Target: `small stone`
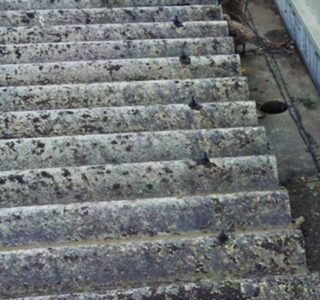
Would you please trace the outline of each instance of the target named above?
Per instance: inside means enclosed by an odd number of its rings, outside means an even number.
[[[307,181],[307,177],[306,176],[302,176],[301,178],[300,176],[300,180],[303,182],[306,182]]]

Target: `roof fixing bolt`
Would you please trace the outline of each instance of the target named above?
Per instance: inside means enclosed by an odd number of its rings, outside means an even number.
[[[196,101],[193,95],[190,102],[188,105],[191,109],[197,110],[201,110],[202,109],[202,105],[201,105],[198,103]]]

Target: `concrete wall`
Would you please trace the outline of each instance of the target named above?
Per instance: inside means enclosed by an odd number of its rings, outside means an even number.
[[[282,17],[292,37],[295,41],[299,50],[300,51],[305,62],[318,89],[320,92],[320,0],[274,0],[280,11]]]

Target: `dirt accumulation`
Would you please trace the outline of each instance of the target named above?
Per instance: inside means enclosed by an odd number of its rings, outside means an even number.
[[[311,158],[309,151],[299,135],[297,128],[287,111],[277,115],[264,115],[260,120],[260,125],[265,127],[271,146],[272,151],[277,157],[280,182],[289,192],[293,219],[303,224],[296,226],[301,228],[305,238],[307,262],[310,271],[320,271],[320,177]],[[316,145],[317,154],[320,159],[320,137],[319,133],[320,119],[320,97],[305,66],[301,57],[297,51],[294,43],[291,39],[273,1],[269,0],[249,0],[249,8],[255,23],[260,34],[271,47],[284,75],[293,98],[294,103],[299,111],[304,125],[312,137]],[[247,44],[248,53],[241,57],[244,76],[248,76],[251,99],[256,101],[258,108],[270,101],[282,101],[277,85],[268,68],[261,49],[255,45]]]
[[[303,216],[304,221],[301,225],[301,229],[305,238],[306,252],[308,266],[311,271],[320,271],[320,229],[320,177],[312,177],[308,178],[303,176],[299,178],[288,180],[284,185],[289,190],[292,215],[295,220]]]

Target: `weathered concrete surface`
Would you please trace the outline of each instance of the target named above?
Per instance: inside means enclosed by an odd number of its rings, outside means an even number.
[[[293,215],[294,218],[305,217],[305,222],[301,225],[306,241],[306,249],[308,265],[311,271],[320,271],[320,263],[319,259],[320,251],[320,227],[319,218],[320,214],[319,197],[319,175],[300,135],[288,112],[277,115],[268,115],[259,123],[266,127],[267,135],[270,140],[271,147],[277,158],[280,181],[289,191]],[[320,154],[319,148],[320,142],[319,120],[320,110],[320,96],[295,46],[291,43],[290,37],[272,0],[261,1],[257,0],[250,0],[250,8],[256,25],[261,35],[276,43],[285,45],[275,55],[293,98],[294,103],[300,114],[303,124],[314,140],[314,148],[319,160]],[[250,83],[251,97],[257,100],[258,106],[269,100],[281,99],[279,92],[274,81],[265,64],[264,58],[260,55],[248,56],[241,59],[244,67],[251,68],[251,72],[247,74]]]
[[[217,279],[225,277],[246,277],[251,278],[272,275],[296,273],[302,272],[305,268],[305,260],[302,235],[297,231],[282,231],[278,232],[232,235],[226,245],[220,245],[216,236],[171,238],[164,240],[123,242],[83,246],[69,246],[56,248],[4,251],[0,253],[0,267],[1,295],[8,297],[57,293],[65,293],[71,291],[90,291],[103,288],[125,288],[139,286],[167,284],[171,282],[187,282],[204,279]]]
[[[222,227],[229,232],[252,230],[265,230],[277,227],[285,227],[291,225],[291,218],[288,194],[284,191],[277,191],[273,192],[249,192],[230,194],[214,194],[203,196],[159,198],[131,201],[127,200],[95,203],[91,202],[66,205],[49,205],[2,209],[0,213],[0,247],[60,242],[83,241],[96,239],[101,240],[125,237],[181,234],[189,232],[218,232]]]
[[[124,9],[114,9],[109,1],[92,1],[87,7],[85,20],[81,8],[86,8],[87,0],[71,1],[20,1],[11,4],[22,11],[5,12],[13,22],[20,22],[26,8],[30,8],[29,15],[38,26],[0,27],[1,43],[10,43],[0,49],[9,55],[0,68],[1,104],[4,108],[2,136],[11,139],[3,141],[2,157],[5,161],[0,172],[0,298],[84,292],[108,289],[127,289],[181,283],[212,280],[226,280],[306,273],[302,233],[291,229],[287,194],[279,189],[275,157],[269,154],[263,130],[258,129],[254,103],[248,101],[246,81],[242,78],[238,56],[230,55],[230,39],[221,42],[228,32],[225,21],[209,21],[205,8],[200,21],[198,11],[190,15],[195,6],[174,7],[177,1],[170,1],[171,8],[128,9],[134,15],[124,16]],[[62,24],[59,11],[40,10],[46,5],[57,8],[61,5],[69,8]],[[148,6],[166,4],[163,0],[137,0],[131,6],[143,3]],[[191,63],[186,65],[178,57],[182,46],[191,57]],[[188,105],[193,95],[202,105],[201,110],[192,110]],[[176,13],[184,23],[184,27],[174,26],[172,18]],[[243,293],[257,294],[257,289],[250,284]],[[114,0],[114,7],[129,4],[128,0]],[[229,239],[223,243],[220,229],[225,229]],[[119,24],[84,24],[94,22],[113,22],[117,19]],[[140,50],[126,57],[127,48]],[[161,39],[173,39],[163,47]],[[2,8],[8,9],[9,1],[4,0]],[[125,23],[139,17],[138,23]],[[152,11],[156,20],[150,20]],[[207,151],[210,159],[202,154]],[[88,41],[94,41],[90,49]]]
[[[193,6],[142,7],[136,8],[135,7],[119,8],[114,8],[111,10],[107,8],[83,9],[42,10],[16,11],[5,11],[0,14],[0,22],[1,26],[6,26],[10,27],[17,26],[46,26],[59,25],[82,24],[124,23],[147,22],[172,22],[177,15],[181,22],[188,21],[197,21],[222,20],[222,11],[220,6],[208,5],[195,5]]]
[[[301,58],[293,45],[290,46],[290,36],[286,30],[273,2],[269,0],[263,2],[256,0],[252,0],[249,7],[252,12],[254,20],[261,35],[276,44],[285,43],[281,50],[274,54],[284,76],[295,105],[300,113],[302,123],[313,138],[315,143],[316,156],[320,157],[320,133],[319,129],[320,97],[318,92]],[[279,168],[279,174],[281,181],[285,182],[287,180],[296,177],[316,175],[317,171],[303,141],[300,136],[297,128],[288,111],[275,115],[267,115],[259,121],[261,125],[266,127],[267,135],[269,136],[272,149],[277,157]],[[249,55],[245,58],[242,58],[242,66],[252,71],[246,74],[249,78],[251,98],[256,100],[259,106],[268,101],[273,100],[282,100],[280,93],[262,55]]]
[[[0,63],[6,64],[19,63],[53,62],[68,61],[91,60],[119,59],[124,58],[141,58],[164,57],[176,57],[180,56],[182,49],[191,56],[201,56],[219,54],[230,54],[234,53],[233,38],[224,37],[211,38],[160,39],[119,41],[82,42],[72,43],[52,43],[30,44],[6,45],[0,45],[0,52],[2,55],[0,58]]]
[[[249,95],[247,81],[245,77],[237,77],[215,78],[209,78],[193,79],[179,80],[181,79],[169,80],[145,81],[99,83],[83,84],[47,85],[9,87],[0,87],[0,107],[2,111],[20,111],[54,109],[60,109],[93,107],[100,107],[160,104],[189,103],[191,99],[191,95],[196,95],[196,100],[200,102],[221,102],[248,101]]]
[[[107,165],[88,166],[63,168],[37,169],[33,170],[0,172],[0,207],[6,207],[49,204],[80,202],[120,200],[128,198],[132,199],[203,194],[245,191],[252,191],[257,189],[264,190],[273,190],[278,188],[278,180],[275,160],[273,156],[264,155],[255,156],[228,158],[211,158],[210,163],[204,166],[199,160],[185,160]]]
[[[259,123],[266,128],[267,134],[270,138],[270,143],[273,151],[276,155],[279,163],[281,181],[285,182],[288,179],[304,175],[312,175],[317,173],[315,166],[305,144],[299,134],[296,125],[290,116],[289,110],[281,114],[271,115],[266,115]],[[301,65],[297,68],[297,64],[302,62],[296,58],[292,56],[289,58],[283,58],[279,57],[280,68],[287,71],[286,76],[290,77],[290,89],[294,94],[294,102],[297,106],[302,118],[302,122],[306,128],[312,135],[315,142],[319,145],[320,140],[319,121],[319,104],[320,99],[315,90],[312,82],[305,83],[306,71]],[[279,93],[262,57],[255,57],[251,59],[250,65],[244,64],[247,67],[253,68],[253,64],[259,71],[258,78],[254,79],[255,74],[248,75],[249,80],[253,82],[252,87],[256,86],[256,79],[261,87],[261,77],[265,82],[263,89],[259,88],[258,90],[251,93],[251,98],[257,99],[258,107],[268,100],[281,99]],[[316,155],[320,156],[319,148],[316,147]],[[295,78],[291,78],[291,74],[295,74]],[[293,89],[293,82],[296,83]]]
[[[260,127],[247,127],[245,128],[217,129],[172,131],[98,135],[86,135],[66,137],[31,139],[0,140],[0,147],[1,161],[0,170],[27,169],[86,165],[167,160],[192,159],[199,156],[204,151],[213,157],[245,156],[267,154],[268,148],[264,128]]]
[[[101,108],[38,111],[12,112],[3,113],[0,117],[0,137],[4,139],[24,137],[44,137],[65,135],[93,134],[131,132],[154,131],[185,129],[201,129],[256,126],[257,124],[255,102],[217,102],[201,104],[202,108],[200,111],[192,109],[186,104],[159,105],[141,106],[128,106]]]
[[[73,300],[77,299],[100,300],[152,300],[157,299],[162,300],[169,299],[188,300],[211,299],[219,300],[232,299],[261,299],[306,300],[318,300],[320,297],[320,280],[317,274],[299,275],[292,275],[267,277],[259,279],[229,280],[223,281],[190,283],[156,287],[148,287],[123,291],[114,290],[112,291],[102,291],[94,293],[55,295],[44,297],[31,297],[23,298],[23,300]]]
[[[36,0],[38,1],[21,0],[14,2],[11,0],[3,0],[0,6],[0,10],[17,10],[40,9],[62,9],[89,8],[106,7],[110,8],[115,7],[124,7],[147,6],[161,6],[184,5],[217,5],[219,0],[134,0],[136,1],[128,0],[61,0],[57,1],[47,0]]]
[[[174,38],[213,37],[226,36],[228,32],[227,22],[223,21],[199,21],[197,22],[185,22],[183,27],[178,28],[171,22],[133,23],[122,24],[66,25],[44,27],[40,26],[28,27],[15,27],[14,29],[9,27],[0,27],[0,44],[7,44],[29,43],[60,42],[92,41],[117,40],[149,39],[162,38]]]
[[[183,79],[207,77],[213,76],[220,77],[224,77],[237,76],[241,75],[239,55],[231,55],[195,56],[190,57],[191,63],[187,65],[181,63],[179,57],[157,58],[126,59],[120,60],[101,60],[89,61],[67,62],[24,64],[14,65],[0,65],[0,86],[16,86],[23,85],[81,83],[87,83],[115,81],[157,80],[160,79]]]

